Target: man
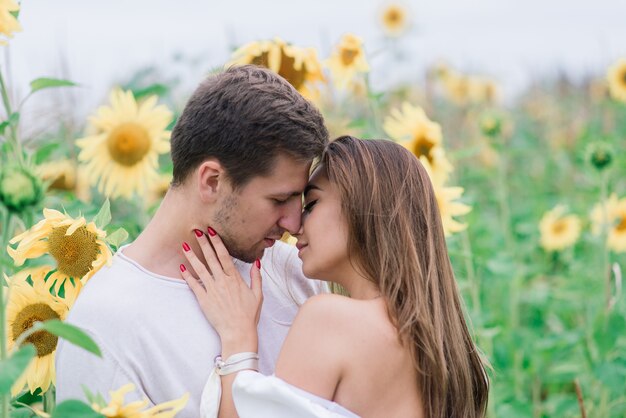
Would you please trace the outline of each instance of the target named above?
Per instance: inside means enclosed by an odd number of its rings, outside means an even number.
[[[297,309],[295,300],[302,301],[319,290],[319,284],[304,277],[294,248],[278,241],[285,231],[294,233],[300,228],[301,194],[306,184],[312,160],[321,153],[329,138],[321,114],[281,77],[259,67],[243,65],[210,77],[200,85],[188,102],[172,133],[171,150],[174,169],[172,185],[153,219],[134,242],[118,251],[111,266],[103,268],[88,282],[69,314],[68,322],[87,330],[103,351],[102,359],[61,340],[56,355],[58,400],[84,397],[81,385],[104,395],[130,382],[135,384],[136,390],[129,399],[147,399],[155,405],[190,393],[189,403],[179,417],[195,418],[199,416],[200,395],[220,348],[219,338],[204,317],[192,292],[180,275],[179,265],[185,262],[182,245],[190,245],[200,254],[193,234],[211,227],[219,233],[244,278],[249,278],[250,263],[261,256],[264,299],[259,325],[260,372],[271,374],[281,346]]]

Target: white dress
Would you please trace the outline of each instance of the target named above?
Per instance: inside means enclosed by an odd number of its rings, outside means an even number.
[[[239,418],[338,418],[343,417],[358,418],[360,417],[338,404],[298,388],[273,375],[266,376],[254,371],[245,370],[238,373],[232,388],[233,399]],[[216,390],[215,382],[209,379],[202,394],[201,413],[203,418],[217,418],[217,412],[219,405],[220,390]]]

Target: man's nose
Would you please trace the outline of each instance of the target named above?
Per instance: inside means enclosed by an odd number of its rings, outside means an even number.
[[[294,199],[294,201],[290,204],[285,207],[285,210],[282,215],[278,222],[278,226],[287,231],[291,234],[295,234],[299,231],[301,227],[302,205],[301,199]]]

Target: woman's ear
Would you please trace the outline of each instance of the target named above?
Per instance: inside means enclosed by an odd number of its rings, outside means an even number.
[[[196,174],[198,181],[198,190],[201,201],[207,203],[212,203],[216,201],[221,188],[228,182],[226,178],[224,169],[218,160],[214,159],[209,159],[200,164],[196,170]]]

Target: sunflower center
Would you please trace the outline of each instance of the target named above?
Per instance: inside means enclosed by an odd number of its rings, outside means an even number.
[[[91,232],[84,226],[79,227],[72,235],[66,236],[65,234],[69,226],[55,227],[48,238],[49,253],[54,257],[58,264],[58,270],[63,274],[71,277],[80,279],[92,269],[92,263],[97,259],[99,252],[99,247],[97,241],[97,236]]]
[[[566,222],[562,220],[557,220],[554,224],[552,228],[553,232],[556,234],[560,234],[564,232],[566,228]]]
[[[119,124],[109,135],[107,141],[108,149],[111,156],[118,163],[125,166],[132,166],[143,159],[150,149],[150,139],[147,131],[142,127],[135,123],[129,122]]]
[[[417,139],[414,143],[413,153],[418,157],[422,156],[426,156],[430,161],[430,155],[431,151],[435,144],[427,138],[422,136]]]
[[[17,313],[12,325],[12,330],[13,338],[16,339],[23,333],[32,327],[35,322],[42,322],[53,319],[60,319],[60,317],[51,307],[44,303],[37,303],[27,306]],[[25,342],[32,343],[36,348],[38,357],[43,357],[51,353],[56,349],[58,337],[46,331],[37,331],[27,338]]]
[[[341,60],[343,64],[343,65],[348,66],[352,65],[354,61],[358,54],[358,50],[345,48],[341,51]]]
[[[294,68],[295,59],[285,54],[283,49],[281,47],[281,59],[278,74],[287,80],[296,90],[300,90],[305,81],[306,73],[306,67],[304,63],[299,71]],[[251,64],[262,66],[269,69],[268,53],[264,51],[261,55],[253,58]]]
[[[392,9],[388,11],[386,15],[386,19],[388,23],[394,25],[399,23],[402,19],[401,13],[397,10],[396,9]]]
[[[618,230],[620,232],[626,232],[626,216],[624,216],[620,218],[620,221],[618,225],[617,223],[616,230]]]
[[[294,69],[295,58],[288,56],[282,50],[281,59],[281,63],[280,65],[279,74],[287,80],[296,90],[300,90],[304,85],[305,79],[307,73],[306,69],[306,65],[303,63],[300,70]]]

